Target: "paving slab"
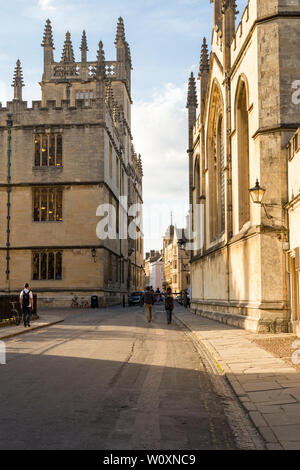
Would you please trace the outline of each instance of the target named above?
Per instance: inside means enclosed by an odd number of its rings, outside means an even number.
[[[283,358],[275,357],[271,352],[264,349],[254,342],[254,338],[266,338],[267,336],[254,333],[223,324],[192,313],[187,310],[175,311],[175,319],[182,323],[191,331],[193,335],[207,350],[211,357],[218,367],[219,372],[223,374],[231,386],[240,402],[265,441],[266,447],[271,450],[288,449],[300,450],[300,371],[286,363]]]

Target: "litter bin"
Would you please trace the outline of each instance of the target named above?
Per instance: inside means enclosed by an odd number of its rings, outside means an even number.
[[[98,308],[98,296],[94,296],[96,295],[92,296],[91,297],[91,308]]]

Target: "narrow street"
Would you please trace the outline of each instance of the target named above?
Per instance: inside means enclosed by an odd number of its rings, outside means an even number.
[[[0,367],[1,383],[0,413],[1,417],[0,445],[1,449],[164,449],[234,449],[238,447],[224,407],[225,400],[220,389],[215,391],[211,377],[191,338],[177,324],[167,325],[163,306],[156,306],[152,324],[146,322],[143,309],[136,307],[124,309],[114,308],[104,310],[74,311],[68,313],[63,323],[7,340],[7,365]],[[244,422],[245,427],[250,426],[250,422]]]

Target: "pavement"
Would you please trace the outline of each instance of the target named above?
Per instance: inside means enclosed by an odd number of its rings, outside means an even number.
[[[187,310],[183,312],[175,310],[174,314],[175,318],[189,329],[196,340],[206,348],[221,374],[226,378],[249,417],[263,438],[269,450],[300,450],[300,372],[294,367],[287,364],[283,359],[276,357],[270,352],[258,346],[252,340],[258,336],[250,332],[223,324],[217,322],[192,313]],[[291,349],[291,356],[295,351]]]
[[[0,328],[0,341],[6,339],[32,332],[34,330],[48,327],[64,321],[63,315],[58,315],[51,313],[47,313],[39,314],[39,319],[30,321],[31,326],[25,328],[22,322],[19,326],[14,325],[6,326]]]

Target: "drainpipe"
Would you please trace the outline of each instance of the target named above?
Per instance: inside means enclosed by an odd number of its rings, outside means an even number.
[[[11,199],[11,131],[13,123],[12,118],[12,114],[8,114],[7,118],[7,133],[8,131],[7,140],[7,228],[6,233],[7,231],[6,254],[6,276],[8,291],[10,291],[10,283],[9,285],[10,277],[10,223],[11,215],[10,217]]]

